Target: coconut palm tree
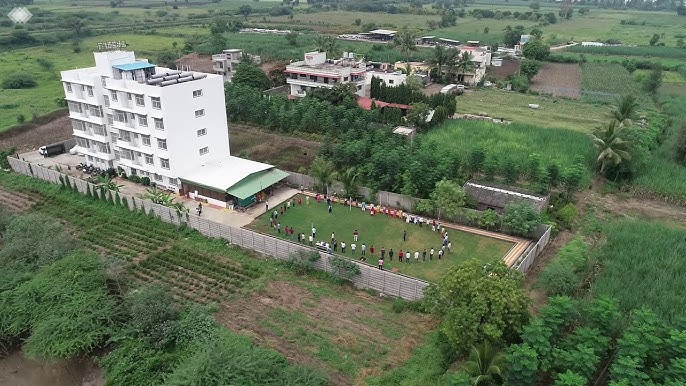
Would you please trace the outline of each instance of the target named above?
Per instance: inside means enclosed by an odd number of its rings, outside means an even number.
[[[500,367],[503,361],[503,356],[486,341],[478,346],[472,346],[470,354],[469,360],[463,364],[462,370],[470,376],[472,385],[477,386],[489,385],[496,384],[500,379],[501,371]]]
[[[406,62],[409,63],[410,53],[417,50],[416,42],[418,35],[414,30],[403,28],[394,38],[393,43],[396,48],[401,52],[406,54]]]
[[[610,117],[618,122],[620,126],[629,125],[636,115],[636,111],[639,106],[635,95],[628,94],[620,97],[616,99],[615,105],[610,112]]]
[[[311,166],[311,173],[319,183],[320,188],[328,195],[328,191],[329,187],[337,178],[337,174],[334,169],[334,166],[332,162],[321,157],[316,157]]]
[[[450,48],[446,50],[445,56],[446,77],[445,82],[451,82],[454,78],[460,56],[460,51],[455,48]]]
[[[98,176],[97,181],[97,187],[103,187],[109,190],[115,191],[116,192],[120,192],[120,188],[124,185],[118,185],[109,174],[104,175]]]
[[[444,46],[440,45],[436,45],[432,51],[429,60],[429,64],[436,66],[438,73],[438,78],[442,78],[442,73],[443,67],[446,62],[446,50]]]
[[[467,51],[464,52],[463,51],[457,62],[458,75],[461,74],[463,75],[473,68],[472,58],[473,60],[473,58],[471,53]],[[464,76],[463,79],[464,81]]]
[[[138,196],[143,199],[147,199],[154,203],[166,206],[170,206],[173,200],[170,196],[170,194],[158,189],[158,188],[154,186],[146,189],[146,193]]]
[[[342,184],[347,195],[354,198],[357,196],[357,190],[358,184],[357,180],[360,173],[354,167],[350,167],[339,174],[339,180]]]
[[[315,38],[315,48],[320,52],[326,52],[328,58],[337,58],[341,54],[341,50],[336,39],[333,36],[321,34],[318,34]]]
[[[613,120],[605,127],[598,127],[593,134],[589,134],[597,151],[598,149],[597,163],[600,167],[599,173],[603,174],[608,164],[617,165],[624,161],[630,160],[631,156],[628,150],[630,146],[630,142],[625,140],[621,137],[623,127],[617,121]]]

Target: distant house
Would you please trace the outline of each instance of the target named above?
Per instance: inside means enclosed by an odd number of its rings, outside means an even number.
[[[400,71],[390,71],[368,70],[365,74],[365,83],[367,86],[371,85],[372,78],[375,77],[380,79],[385,85],[390,86],[397,86],[403,84],[407,78],[407,74],[405,74]]]
[[[325,88],[332,89],[336,84],[345,83],[351,83],[355,86],[357,95],[361,96],[365,96],[365,79],[366,65],[362,62],[355,59],[353,54],[344,53],[345,57],[339,60],[333,60],[327,59],[325,52],[309,52],[304,54],[304,60],[295,62],[287,65],[285,71],[287,84],[290,85],[290,95],[296,97],[303,97],[310,91],[317,88]]]
[[[519,201],[523,201],[532,205],[539,214],[547,205],[548,201],[548,197],[540,196],[523,190],[489,184],[479,183],[469,181],[464,186],[465,192],[476,200],[478,210],[484,210],[491,209],[501,214],[508,203]]]
[[[360,108],[368,111],[372,109],[372,104],[377,108],[381,110],[385,108],[396,108],[400,109],[403,116],[406,115],[407,110],[411,109],[409,105],[396,103],[391,103],[375,100],[371,98],[363,97],[357,97],[357,103]]]
[[[377,29],[364,33],[359,34],[365,36],[366,36],[374,40],[389,41],[393,40],[397,32],[398,31],[381,29]]]

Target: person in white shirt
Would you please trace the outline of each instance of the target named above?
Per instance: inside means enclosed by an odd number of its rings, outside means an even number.
[[[346,243],[342,241],[341,244],[341,252],[344,253],[345,253]]]
[[[414,258],[416,263],[418,262],[419,254],[419,253],[417,250],[414,254]]]
[[[356,249],[356,245],[357,244],[353,243],[351,245],[351,252],[354,256],[355,255]]]
[[[311,234],[309,237],[309,243],[311,247],[313,244],[313,237]]]
[[[311,230],[312,236],[312,237],[316,237],[316,228],[314,227],[313,226]]]
[[[405,259],[406,257],[406,262],[409,262],[411,257],[411,253],[408,251],[406,254]]]

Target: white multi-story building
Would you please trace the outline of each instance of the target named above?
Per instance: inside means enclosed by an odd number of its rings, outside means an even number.
[[[352,54],[345,58],[335,61],[331,60],[327,60],[325,52],[310,52],[304,54],[304,61],[299,61],[289,64],[286,68],[285,72],[287,76],[286,81],[290,86],[290,95],[304,97],[308,91],[317,88],[333,88],[336,84],[345,83],[351,83],[355,85],[357,95],[364,96],[366,91],[365,80],[366,64],[362,61],[356,61]]]
[[[240,63],[244,52],[240,49],[226,49],[220,54],[212,55],[212,65],[216,75],[222,75],[224,82],[231,82],[231,80],[235,71],[235,67]]]
[[[222,75],[178,71],[156,66],[144,60],[137,60],[133,52],[123,51],[95,52],[95,67],[60,72],[77,145],[76,150],[86,163],[103,168],[123,168],[127,175],[145,176],[158,185],[168,188],[194,199],[220,206],[246,206],[263,196],[269,187],[289,175],[269,165],[230,156],[224,89]]]

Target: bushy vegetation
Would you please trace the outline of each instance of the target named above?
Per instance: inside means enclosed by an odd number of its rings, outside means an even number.
[[[638,96],[641,103],[649,103],[649,98],[640,96],[644,95],[629,72],[622,65],[615,63],[584,63],[582,66],[582,97],[588,101],[593,102],[602,102],[607,103],[612,101],[619,96],[628,94]]]
[[[5,77],[2,81],[1,86],[5,89],[17,89],[32,88],[38,85],[31,75],[20,73],[15,73]]]
[[[580,289],[588,258],[588,246],[580,239],[574,239],[560,249],[550,262],[545,266],[538,279],[537,286],[545,290],[549,296],[563,295],[571,296],[576,294],[576,291]]]

